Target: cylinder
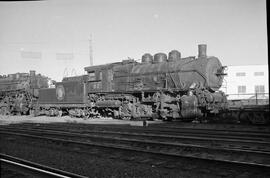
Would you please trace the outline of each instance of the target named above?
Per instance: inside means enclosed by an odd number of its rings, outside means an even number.
[[[207,45],[205,44],[199,44],[198,47],[198,58],[203,57],[207,57],[206,51],[207,47]]]
[[[167,59],[167,55],[164,53],[158,53],[154,55],[154,63],[156,63],[165,62]]]
[[[180,52],[176,50],[171,50],[173,51],[169,52],[169,55],[168,60],[171,61],[175,61],[181,59],[181,53]]]
[[[145,53],[142,57],[142,63],[152,63],[153,61],[153,56],[151,54],[147,53]]]

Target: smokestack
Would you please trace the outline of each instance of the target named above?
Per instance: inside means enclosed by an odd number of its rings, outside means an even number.
[[[199,44],[198,47],[198,58],[203,57],[207,57],[206,53],[207,45],[205,44]]]

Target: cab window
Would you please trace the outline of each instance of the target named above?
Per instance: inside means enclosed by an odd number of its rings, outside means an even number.
[[[88,76],[89,76],[88,80],[91,81],[95,81],[96,79],[95,72],[93,71],[89,72],[88,71]]]

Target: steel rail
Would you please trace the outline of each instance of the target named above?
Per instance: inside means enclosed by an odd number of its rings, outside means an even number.
[[[249,130],[241,128],[239,128],[244,130],[227,129],[223,128],[222,129],[212,128],[200,128],[188,127],[184,127],[172,125],[155,125],[153,124],[152,128],[165,129],[163,128],[168,129],[173,129],[190,130],[205,131],[209,131],[226,132],[237,133],[250,134],[255,135],[266,134],[270,134],[270,130],[268,129],[269,131],[263,131],[253,130]],[[151,127],[151,124],[150,125]]]
[[[145,127],[141,128],[141,127],[136,128],[132,127],[125,127],[127,128],[120,127],[113,125],[114,126],[108,125],[102,125],[102,127],[101,128],[99,124],[98,126],[98,130],[102,129],[103,130],[107,129],[121,131],[126,131],[130,132],[131,131],[143,133],[164,133],[167,135],[172,134],[170,135],[188,134],[197,135],[195,134],[205,135],[205,136],[209,135],[222,138],[226,138],[230,137],[234,138],[234,139],[238,137],[240,139],[248,139],[252,140],[259,139],[261,140],[266,139],[270,139],[270,132],[256,133],[250,133],[239,131],[232,131],[234,132],[224,130],[220,131],[211,129],[204,129],[184,128],[180,129],[182,130],[176,129],[167,129],[161,128]],[[49,125],[51,126],[46,125],[46,129],[49,128],[55,128],[59,129],[59,126],[55,125]],[[29,126],[24,124],[25,125],[20,125],[21,128],[29,128]],[[10,128],[18,128],[15,126],[5,126],[3,127]],[[69,129],[70,128],[74,129],[74,126],[68,126],[65,128]],[[89,130],[91,128],[84,126],[83,125],[83,129],[85,129]],[[39,125],[38,128],[41,128],[45,126]],[[94,127],[96,129],[95,124]]]
[[[152,126],[151,124],[147,127],[137,127],[131,126],[124,128],[122,127],[124,126],[110,125],[98,125],[90,124],[95,127],[96,126],[102,128],[106,128],[124,129],[134,130],[153,131],[160,131],[176,133],[195,133],[214,134],[225,135],[229,134],[233,134],[236,136],[243,136],[254,137],[258,136],[259,137],[263,137],[270,138],[270,131],[268,132],[263,132],[249,131],[245,130],[245,131],[218,129],[210,129],[194,128],[190,128],[174,127],[170,127],[156,126],[158,125]],[[90,125],[86,125],[85,127],[89,126]]]
[[[262,141],[262,142],[266,141],[270,141],[270,133],[265,135],[256,135],[256,137],[248,136],[243,134],[241,135],[237,134],[237,135],[232,134],[229,132],[227,133],[211,132],[208,133],[208,130],[204,132],[200,132],[186,131],[185,130],[176,132],[173,130],[154,130],[146,128],[140,129],[142,128],[123,128],[114,127],[107,129],[101,128],[103,129],[97,128],[99,129],[84,128],[81,130],[80,128],[80,133],[87,132],[96,132],[94,131],[102,132],[100,131],[109,132],[109,131],[114,132],[125,132],[133,133],[148,134],[167,135],[173,137],[178,136],[182,136],[203,137],[207,138],[224,139],[235,139],[253,141]],[[51,126],[38,126],[37,129],[41,129],[45,128],[47,130],[51,129],[52,130],[56,130],[54,129],[60,130],[64,130],[68,131],[70,130],[74,130],[74,127],[67,127],[64,129],[59,129],[59,126],[53,126],[49,125]],[[16,129],[19,127],[13,126],[9,126],[7,127],[0,127],[1,128],[5,128]],[[26,126],[20,125],[20,128],[28,128],[30,127]]]
[[[93,124],[89,125],[85,124],[87,125],[79,125],[84,128],[88,128],[91,127],[105,129],[105,128],[116,129],[122,129],[120,130],[127,129],[131,130],[156,131],[160,131],[178,133],[185,133],[183,132],[190,133],[200,133],[217,134],[222,135],[233,134],[236,136],[242,136],[257,137],[255,136],[270,138],[270,129],[269,131],[265,131],[259,132],[261,131],[247,130],[241,130],[223,129],[219,129],[199,128],[191,128],[172,126],[161,126],[153,124],[151,124],[147,127],[137,127],[131,126],[127,124],[120,125],[115,125],[105,124],[107,125]],[[33,123],[29,124],[30,123],[23,123],[25,124],[19,126],[33,126]],[[57,124],[55,125],[50,125],[50,127],[58,127]],[[68,125],[64,125],[67,127],[74,127],[74,125],[70,126]],[[128,126],[124,128],[123,127],[123,126]],[[14,126],[10,126],[8,127],[12,127]]]
[[[0,158],[1,164],[11,166],[16,168],[21,169],[25,171],[29,171],[34,173],[40,175],[59,178],[86,178],[86,176],[84,176],[72,173],[58,169],[50,167],[40,164],[36,163],[23,159],[11,156],[6,154],[0,153]]]

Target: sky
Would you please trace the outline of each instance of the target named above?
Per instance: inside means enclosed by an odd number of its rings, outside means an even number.
[[[94,65],[118,62],[128,58],[139,60],[144,53],[154,54],[160,52],[168,53],[174,49],[180,51],[183,57],[198,55],[198,44],[207,44],[207,56],[217,56],[223,65],[227,66],[232,65],[268,64],[267,38],[266,5],[265,0],[53,0],[42,1],[8,2],[0,2],[0,75],[33,70],[60,82],[64,76],[79,75],[84,74],[84,67],[90,66],[90,43],[91,45]]]

